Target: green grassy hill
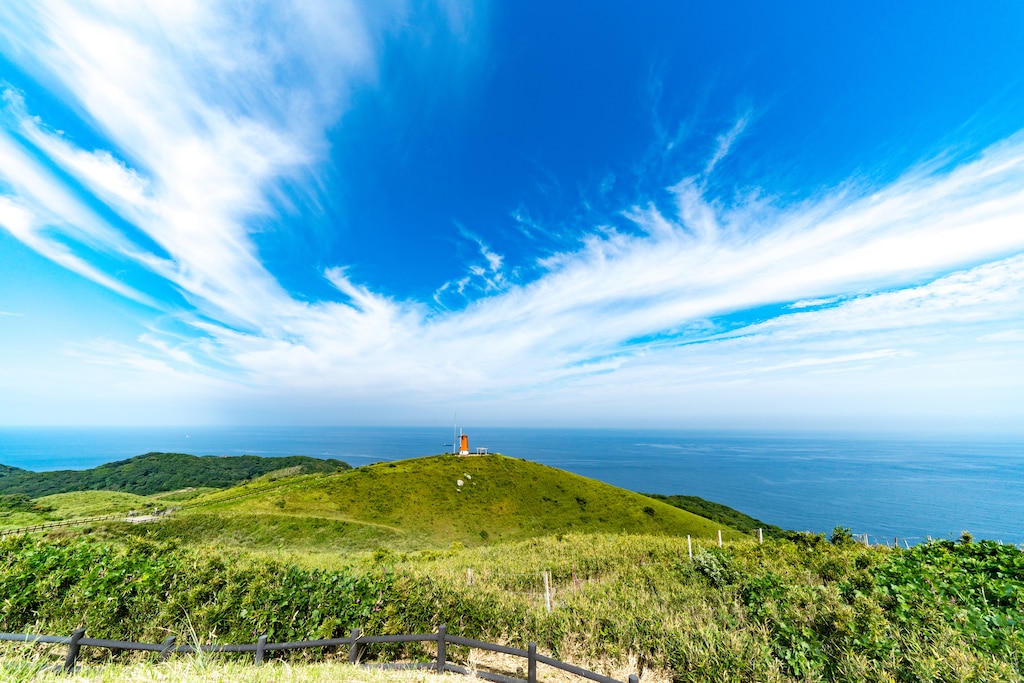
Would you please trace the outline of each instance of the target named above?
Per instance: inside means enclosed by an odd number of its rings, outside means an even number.
[[[199,507],[183,511],[176,518],[135,530],[148,536],[234,544],[251,547],[351,549],[445,547],[456,541],[467,546],[518,540],[572,532],[596,532],[713,537],[721,527],[728,538],[740,535],[732,529],[648,497],[557,469],[519,459],[493,455],[481,457],[437,456],[377,464],[326,476],[307,476],[291,482],[281,479],[273,489],[236,500],[216,501],[236,495],[231,489],[194,500]]]
[[[126,514],[130,511],[141,513],[152,511],[154,507],[166,507],[167,503],[160,500],[128,493],[104,491],[82,491],[58,494],[32,499],[23,494],[8,494],[0,495],[0,529],[16,528],[63,520],[85,518],[115,514]]]
[[[224,488],[285,468],[299,468],[296,472],[330,472],[349,467],[345,462],[332,459],[327,460],[302,456],[277,457],[237,456],[228,457],[202,456],[172,453],[149,453],[124,460],[105,464],[89,470],[67,470],[47,472],[34,472],[3,466],[6,474],[0,477],[0,494],[26,494],[31,498],[75,491],[102,490],[145,495],[194,487]]]
[[[50,510],[55,519],[66,519],[124,513],[135,511],[141,514],[152,510],[158,503],[147,497],[129,493],[105,491],[78,491],[51,495],[38,498],[34,501]]]

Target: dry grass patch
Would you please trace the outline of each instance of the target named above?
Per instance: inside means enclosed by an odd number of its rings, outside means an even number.
[[[70,677],[59,670],[61,662],[55,658],[29,661],[9,659],[0,660],[0,680],[4,683],[151,683],[353,683],[442,683],[462,681],[466,677],[449,674],[441,675],[428,671],[389,671],[353,666],[346,663],[330,662],[294,664],[276,661],[257,667],[250,662],[230,662],[219,658],[197,657],[181,657],[162,663],[83,665]]]

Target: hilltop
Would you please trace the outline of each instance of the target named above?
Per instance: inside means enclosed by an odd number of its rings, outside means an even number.
[[[443,455],[370,465],[329,475],[300,477],[291,482],[280,480],[266,492],[250,487],[218,492],[194,499],[192,510],[183,510],[176,518],[131,532],[159,538],[173,538],[248,546],[350,549],[444,547],[456,542],[469,546],[512,541],[573,532],[647,534],[712,538],[722,528],[729,537],[739,535],[728,527],[648,497],[558,469],[520,459],[501,456],[463,457]]]
[[[66,470],[47,472],[34,472],[0,465],[0,494],[25,494],[32,498],[67,492],[101,490],[146,495],[194,487],[225,488],[281,469],[296,468],[295,473],[332,472],[350,467],[340,460],[315,458],[304,456],[272,457],[242,456],[223,457],[153,452],[86,470]]]

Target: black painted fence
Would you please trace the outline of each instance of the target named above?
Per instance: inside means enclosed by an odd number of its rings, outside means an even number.
[[[113,650],[158,652],[162,661],[174,653],[189,654],[199,652],[254,653],[254,665],[262,665],[266,652],[324,647],[349,646],[348,660],[352,664],[359,664],[364,645],[374,643],[437,642],[437,655],[435,661],[407,663],[384,663],[368,665],[387,669],[430,669],[471,675],[497,683],[536,683],[538,662],[598,683],[623,683],[617,680],[537,653],[536,644],[531,642],[526,650],[464,638],[447,634],[445,625],[441,625],[436,633],[381,636],[364,636],[359,629],[354,629],[349,637],[319,640],[277,643],[268,643],[265,634],[254,644],[223,645],[179,646],[172,635],[162,643],[154,644],[86,638],[84,629],[76,630],[70,637],[62,636],[0,633],[0,641],[60,644],[69,646],[63,666],[64,672],[74,672],[81,647],[97,647]],[[527,679],[522,679],[486,671],[474,670],[447,662],[447,647],[450,644],[522,657],[527,660]],[[638,683],[638,677],[630,674],[628,683]]]

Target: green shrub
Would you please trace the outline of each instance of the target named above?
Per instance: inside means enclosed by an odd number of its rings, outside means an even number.
[[[849,528],[840,526],[836,526],[833,530],[829,538],[829,542],[837,546],[846,546],[855,544],[856,542]]]
[[[265,632],[272,641],[338,637],[356,626],[365,627],[389,597],[391,578],[385,571],[368,572],[305,570],[272,561],[186,549],[136,539],[118,547],[79,540],[51,542],[24,537],[0,540],[0,630],[11,632],[38,632],[63,634],[84,626],[93,637],[159,643],[170,633],[186,641],[192,628],[201,639],[216,637],[224,642],[252,642]]]

